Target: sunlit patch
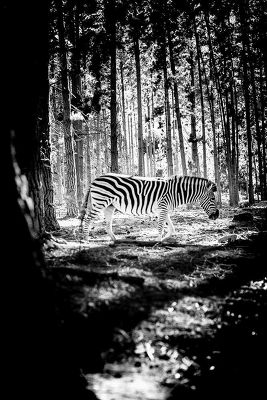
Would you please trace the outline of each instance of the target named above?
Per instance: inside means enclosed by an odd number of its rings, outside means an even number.
[[[105,367],[110,369],[108,375],[102,374],[91,374],[86,376],[89,388],[95,392],[99,399],[104,400],[120,399],[137,400],[144,400],[142,399],[151,400],[166,400],[168,393],[168,389],[160,384],[160,376],[155,374],[155,372],[143,366],[137,371],[132,368],[123,368],[118,365]]]
[[[69,227],[74,227],[79,225],[80,223],[80,221],[76,218],[70,218],[68,219],[60,219],[59,222],[60,227],[64,228]]]
[[[256,260],[257,255],[249,247],[248,237],[260,237],[255,226],[231,229],[231,222],[235,212],[231,207],[220,210],[220,218],[215,221],[209,220],[204,211],[194,206],[190,209],[183,208],[171,214],[176,230],[174,244],[155,245],[151,243],[157,234],[157,220],[149,217],[126,217],[119,213],[114,222],[114,231],[120,240],[130,237],[131,241],[123,240],[116,244],[111,243],[104,229],[103,219],[96,220],[92,236],[87,243],[76,242],[72,233],[76,220],[60,220],[62,231],[67,242],[52,255],[59,258],[50,263],[49,273],[54,268],[56,278],[61,268],[60,276],[71,294],[75,288],[75,309],[85,322],[85,338],[81,345],[82,349],[100,347],[100,357],[104,364],[103,373],[87,375],[88,384],[101,400],[122,399],[166,399],[169,389],[179,386],[198,390],[197,382],[204,376],[212,377],[221,372],[220,363],[225,355],[224,350],[239,343],[239,336],[245,326],[245,338],[260,343],[264,331],[261,324],[265,316],[265,311],[262,306],[263,291],[267,289],[267,282]],[[226,366],[226,377],[228,377],[228,367],[236,368],[230,356]],[[89,340],[91,331],[95,332],[94,340]],[[91,324],[90,315],[97,316]],[[244,353],[245,358],[249,352],[249,345]],[[75,269],[83,273],[75,275]],[[225,341],[225,332],[230,335]],[[229,242],[235,236],[235,241]]]

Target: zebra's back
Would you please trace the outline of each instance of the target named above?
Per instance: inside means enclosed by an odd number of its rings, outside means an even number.
[[[153,213],[157,211],[158,203],[167,191],[167,180],[160,178],[147,178],[128,175],[108,174],[97,178],[91,183],[91,191],[92,205],[97,203],[106,202],[106,205],[112,205],[117,209],[123,213],[137,215],[143,215]]]

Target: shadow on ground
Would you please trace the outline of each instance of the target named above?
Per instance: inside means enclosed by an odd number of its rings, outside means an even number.
[[[75,353],[80,366],[86,376],[100,374],[103,383],[114,376],[119,383],[129,364],[138,376],[145,366],[159,383],[166,388],[165,398],[172,399],[206,397],[210,398],[230,396],[240,398],[246,395],[257,396],[265,386],[266,343],[267,287],[265,262],[266,250],[265,211],[261,214],[257,211],[258,222],[261,228],[234,242],[212,246],[205,245],[173,247],[141,247],[127,244],[115,246],[103,244],[96,247],[76,249],[67,252],[61,251],[60,255],[48,257],[48,275],[55,288],[55,299],[62,329],[67,332],[69,339],[69,351]],[[112,392],[101,395],[100,389],[98,394],[101,400],[116,398]],[[143,399],[153,398],[144,392]],[[234,232],[231,226],[228,232]]]

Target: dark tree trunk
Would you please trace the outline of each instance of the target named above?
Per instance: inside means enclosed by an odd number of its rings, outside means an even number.
[[[49,92],[48,71],[47,67],[44,71],[44,83],[43,88],[47,87],[40,99],[39,107],[38,120],[38,129],[41,134],[41,155],[42,177],[42,187],[44,202],[44,223],[46,231],[53,231],[61,229],[57,220],[54,205],[54,192],[52,179],[51,160],[51,145],[50,141],[49,120]],[[47,57],[48,60],[48,54]]]
[[[251,78],[252,94],[253,103],[255,120],[256,132],[257,151],[258,153],[258,160],[259,182],[261,195],[261,199],[263,199],[265,190],[264,187],[264,180],[263,163],[262,150],[261,152],[262,144],[262,139],[260,127],[259,121],[260,122],[258,106],[256,87],[254,68],[251,51],[249,48],[249,54],[250,74]]]
[[[173,46],[171,36],[168,25],[167,23],[167,29],[168,45],[169,51],[170,63],[172,74],[174,78],[173,83],[174,96],[175,104],[175,109],[178,127],[179,142],[181,158],[182,170],[184,175],[187,175],[187,171],[185,154],[184,143],[183,133],[181,120],[180,109],[179,100],[178,85],[175,77],[176,75],[176,71],[173,52]]]
[[[86,390],[86,383],[80,375],[80,366],[77,361],[74,348],[70,349],[70,343],[62,329],[60,331],[54,301],[54,294],[51,285],[45,277],[44,259],[39,242],[36,238],[35,219],[31,200],[28,195],[26,181],[21,175],[19,167],[14,162],[14,151],[10,147],[10,139],[11,133],[15,134],[15,143],[19,162],[32,161],[26,167],[36,168],[30,156],[36,151],[36,120],[39,116],[38,111],[38,100],[43,94],[43,87],[39,82],[40,77],[44,77],[44,70],[47,70],[48,8],[49,2],[43,1],[14,2],[9,0],[5,2],[3,19],[1,23],[1,37],[12,28],[12,35],[4,42],[1,50],[5,61],[3,71],[5,78],[1,87],[2,95],[6,98],[1,110],[6,115],[2,125],[3,139],[2,157],[6,157],[6,172],[3,178],[5,186],[4,207],[9,219],[2,242],[4,263],[8,274],[7,279],[8,301],[5,309],[7,320],[3,321],[2,338],[6,350],[1,354],[4,367],[2,374],[3,382],[2,391],[5,397],[12,399],[24,398],[30,400],[47,400],[48,398],[90,400],[90,392]],[[17,93],[23,93],[23,101],[17,107]],[[18,61],[23,61],[18,69]]]
[[[76,217],[78,213],[77,198],[77,188],[76,171],[74,157],[74,147],[72,130],[70,116],[71,112],[70,103],[69,81],[68,74],[67,57],[65,41],[65,32],[63,16],[62,0],[56,0],[57,12],[57,19],[60,53],[60,60],[62,92],[63,108],[63,123],[65,147],[66,175],[66,193],[67,217]]]
[[[82,121],[83,119],[80,113],[82,107],[81,90],[81,65],[80,40],[79,36],[80,22],[80,15],[79,4],[73,6],[72,14],[71,35],[73,47],[71,61],[71,76],[72,92],[71,103],[73,107],[73,113],[72,124],[75,143],[75,164],[77,187],[77,198],[78,208],[80,209],[83,198],[83,150],[84,138],[82,130]]]
[[[169,83],[167,70],[166,49],[166,44],[165,39],[164,37],[163,50],[163,55],[162,53],[163,60],[163,64],[164,86],[164,91],[165,109],[166,131],[167,156],[168,176],[172,176],[173,174],[173,160],[172,147],[171,126],[170,104],[169,99]]]
[[[248,65],[247,52],[248,44],[247,29],[245,9],[245,5],[241,1],[239,4],[239,9],[241,25],[242,43],[242,53],[243,75],[243,87],[245,103],[246,122],[247,140],[248,169],[248,180],[249,200],[250,204],[254,204],[253,179],[253,175],[252,144],[251,124],[250,105],[249,81],[248,70]]]
[[[205,114],[204,101],[202,83],[201,62],[201,53],[199,39],[196,22],[195,15],[193,20],[194,24],[194,29],[196,42],[197,54],[198,69],[199,81],[200,98],[201,108],[201,120],[202,132],[203,154],[203,174],[204,178],[207,178],[207,165],[206,144],[206,140],[205,119]]]
[[[189,96],[188,96],[191,106],[191,131],[189,141],[191,142],[192,146],[192,161],[193,165],[192,172],[194,176],[200,176],[199,162],[198,151],[198,144],[196,134],[196,128],[195,107],[195,91],[194,66],[194,62],[193,51],[190,51],[189,61],[190,63],[190,72],[191,82]]]
[[[222,95],[222,90],[220,80],[218,75],[213,48],[211,37],[211,30],[210,26],[209,15],[207,10],[205,10],[204,15],[207,30],[208,40],[209,51],[210,63],[210,68],[212,75],[214,78],[216,89],[218,94],[220,110],[221,113],[222,127],[223,132],[225,135],[226,125],[225,109],[224,107]]]
[[[106,7],[107,31],[109,39],[110,61],[110,113],[111,135],[111,160],[110,171],[115,173],[119,173],[118,158],[118,143],[117,120],[117,72],[116,68],[117,62],[116,38],[117,34],[116,21],[116,11],[114,2],[112,0],[108,0]]]
[[[32,32],[27,26],[23,27],[23,32],[19,34],[15,43],[11,43],[7,42],[10,47],[14,46],[13,52],[18,51],[17,55],[12,52],[10,58],[5,57],[5,62],[10,68],[4,78],[5,82],[10,77],[10,92],[14,97],[9,105],[13,113],[9,118],[4,112],[5,120],[10,119],[10,130],[16,131],[16,144],[19,150],[17,155],[22,173],[26,175],[28,181],[29,191],[34,207],[34,228],[38,235],[42,235],[45,231],[44,216],[44,205],[43,190],[41,182],[42,177],[41,142],[43,135],[47,134],[48,94],[48,40],[42,48],[26,46],[24,54],[21,50],[28,41],[32,42],[31,36],[35,30],[35,26],[38,32],[38,23],[31,21]],[[32,89],[31,96],[26,99],[29,101],[28,107],[31,112],[24,115],[22,111],[28,89],[28,83]],[[16,93],[21,93],[23,99],[15,111]],[[16,70],[15,64],[18,65],[19,59],[25,60],[20,67],[20,71]],[[8,20],[11,26],[16,30],[16,25],[12,18]],[[14,0],[8,3],[8,9],[14,8]],[[27,137],[22,136],[26,129],[30,131]],[[18,83],[16,77],[19,75],[22,82]],[[19,16],[18,11],[14,10],[16,18]],[[18,5],[18,10],[22,11],[23,6]],[[14,81],[17,85],[17,90],[14,85]],[[10,74],[13,69],[14,75]],[[11,35],[12,40],[15,35]]]
[[[136,73],[137,95],[137,100],[138,122],[138,172],[140,176],[144,176],[144,160],[143,137],[143,133],[142,110],[142,100],[141,79],[140,56],[139,41],[138,37],[135,33],[134,38],[134,51],[135,59]]]
[[[128,174],[130,172],[129,163],[129,156],[128,152],[127,135],[126,120],[125,103],[125,88],[124,81],[123,64],[124,63],[120,62],[120,68],[121,82],[122,108],[122,115],[123,135],[123,145],[126,163],[126,169]]]
[[[265,116],[266,100],[266,96],[265,98],[264,93],[263,84],[264,86],[263,79],[263,74],[262,67],[260,67],[260,93],[261,111],[260,109],[261,115],[261,135],[262,139],[263,157],[263,175],[264,179],[263,181],[264,191],[264,195],[263,199],[266,200],[267,198],[267,181],[266,183],[267,177],[267,173],[266,146],[266,136],[265,129],[266,123]]]
[[[213,151],[214,170],[215,180],[217,187],[218,196],[217,194],[218,202],[221,206],[221,195],[220,178],[219,159],[217,142],[217,138],[215,118],[214,92],[213,79],[213,70],[211,64],[210,66],[210,78],[209,80],[211,83],[209,87],[208,79],[204,66],[204,64],[202,54],[200,49],[200,53],[205,79],[205,81],[207,92],[208,101],[210,110],[210,115],[212,131]],[[211,63],[211,59],[210,62]]]

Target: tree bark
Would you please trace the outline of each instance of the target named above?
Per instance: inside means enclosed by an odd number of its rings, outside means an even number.
[[[173,48],[170,31],[168,25],[167,26],[167,31],[168,43],[170,62],[171,69],[173,77],[173,88],[174,92],[175,108],[176,115],[178,127],[179,141],[181,160],[183,175],[187,175],[187,170],[185,154],[184,143],[183,133],[181,120],[180,109],[179,100],[178,87],[176,79],[176,70],[174,60],[173,52]]]
[[[191,107],[191,131],[189,141],[192,145],[192,164],[193,162],[192,174],[195,176],[200,176],[199,162],[198,151],[198,146],[196,134],[196,128],[195,107],[195,89],[194,68],[194,60],[193,51],[190,51],[189,61],[190,65],[190,72],[191,82],[189,95],[189,99]]]
[[[242,47],[242,53],[243,75],[243,86],[245,105],[246,122],[247,140],[248,169],[248,179],[249,203],[254,204],[253,179],[253,175],[252,144],[251,124],[250,105],[249,81],[248,72],[247,47],[248,43],[247,32],[246,16],[243,2],[239,2],[239,10],[241,25]]]
[[[77,188],[77,198],[78,208],[80,209],[83,198],[83,146],[84,139],[82,131],[82,116],[80,112],[82,106],[81,91],[82,91],[81,84],[81,65],[80,59],[81,59],[79,39],[80,19],[80,12],[79,5],[74,4],[72,11],[71,26],[70,32],[71,32],[72,49],[71,66],[71,85],[72,89],[71,104],[73,106],[72,115],[72,128],[75,144],[75,165]]]
[[[63,123],[65,147],[66,175],[66,191],[65,196],[66,200],[67,212],[67,217],[76,217],[78,212],[77,199],[77,188],[76,171],[74,157],[74,147],[70,116],[71,112],[70,103],[70,97],[69,84],[67,60],[67,55],[65,41],[65,32],[62,5],[62,0],[55,0],[57,8],[57,22],[59,39],[60,55],[61,80],[62,88],[63,112]]]
[[[203,174],[204,178],[207,178],[207,164],[206,145],[206,141],[205,120],[205,112],[204,103],[203,90],[202,83],[201,62],[200,48],[199,37],[196,22],[195,15],[193,16],[194,28],[195,36],[197,52],[198,71],[199,79],[200,98],[201,108],[201,119],[202,133],[203,155]]]
[[[44,199],[44,225],[46,231],[53,231],[61,229],[57,220],[54,205],[54,192],[52,179],[51,160],[51,152],[49,116],[49,89],[48,74],[48,70],[46,70],[46,79],[44,79],[44,88],[46,85],[46,95],[45,91],[41,99],[39,104],[38,123],[38,129],[41,133],[41,155],[42,177],[42,188]]]
[[[258,154],[258,161],[259,181],[261,196],[262,201],[264,198],[264,180],[263,163],[262,150],[261,152],[262,144],[262,139],[259,121],[260,121],[258,106],[256,87],[254,68],[252,57],[251,50],[250,48],[247,49],[249,50],[248,59],[250,67],[251,86],[252,88],[252,96],[254,112],[255,119],[256,133],[257,150]]]
[[[116,39],[116,28],[115,7],[112,0],[110,0],[107,5],[107,13],[109,17],[109,21],[108,30],[110,41],[110,63],[111,67],[110,72],[110,88],[111,92],[110,103],[110,110],[111,132],[111,162],[110,171],[115,173],[119,173],[118,160],[118,143],[117,120],[117,73],[116,68],[117,62]]]
[[[10,148],[10,135],[15,135],[15,144],[19,162],[29,156],[36,151],[36,142],[32,139],[37,136],[38,98],[43,97],[43,88],[38,79],[44,78],[44,69],[47,75],[48,11],[49,2],[43,1],[13,2],[15,1],[5,1],[0,29],[2,38],[12,25],[12,34],[8,40],[3,41],[2,52],[5,62],[2,66],[5,78],[0,89],[5,99],[2,110],[5,116],[2,125],[3,141],[2,156],[6,158],[6,172],[3,176],[5,190],[4,209],[8,216],[8,225],[2,240],[4,265],[8,266],[6,283],[8,291],[12,292],[5,307],[2,336],[6,351],[2,353],[2,361],[5,367],[2,373],[3,383],[2,390],[6,397],[13,399],[24,398],[30,400],[56,398],[87,400],[91,398],[86,388],[86,383],[81,376],[79,363],[76,357],[76,348],[70,346],[70,341],[63,329],[55,308],[52,284],[45,275],[44,257],[37,239],[39,232],[35,230],[35,217],[33,213],[33,203],[27,191],[26,179],[21,174],[19,166],[14,160],[14,150]],[[23,93],[23,100],[17,108],[17,93]],[[17,60],[23,60],[19,69]],[[33,161],[28,165],[35,169]]]
[[[134,50],[135,58],[136,74],[137,96],[137,103],[138,125],[138,172],[140,176],[144,176],[144,159],[143,136],[143,132],[142,109],[142,98],[141,79],[140,56],[139,41],[138,37],[135,33],[134,36]]]
[[[164,86],[164,90],[165,110],[166,132],[167,157],[168,176],[172,176],[173,174],[173,161],[172,146],[171,119],[170,111],[169,92],[169,83],[167,69],[166,50],[166,46],[165,39],[164,37],[163,50],[163,55],[162,53],[163,60],[163,64]]]
[[[262,66],[260,66],[260,93],[261,113],[261,134],[262,138],[263,158],[263,174],[264,178],[263,182],[264,190],[264,195],[263,199],[266,200],[267,198],[267,183],[266,181],[267,177],[267,173],[266,146],[266,139],[265,128],[266,124],[265,119],[265,113],[264,113],[266,106],[266,99],[264,95],[263,80],[263,75]]]
[[[125,88],[124,81],[123,64],[121,60],[120,64],[121,84],[121,91],[122,113],[122,117],[123,137],[123,146],[124,150],[123,152],[125,156],[126,166],[127,173],[129,173],[130,168],[129,165],[129,156],[128,151],[127,134],[126,119],[125,102]]]

